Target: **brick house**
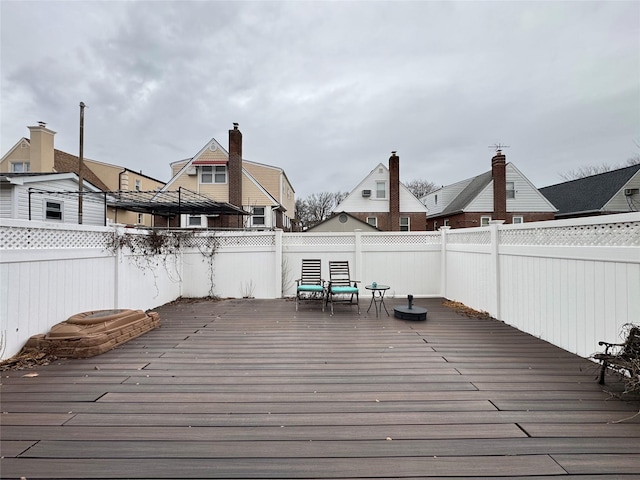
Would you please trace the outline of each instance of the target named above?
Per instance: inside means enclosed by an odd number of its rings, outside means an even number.
[[[466,228],[486,225],[492,220],[503,220],[506,224],[548,220],[554,219],[556,208],[511,162],[506,163],[506,156],[499,149],[491,162],[491,170],[477,176],[443,187],[428,194],[421,199],[428,209],[427,229],[433,231],[442,226],[449,226],[453,228]]]
[[[399,157],[394,150],[389,160],[389,168],[380,163],[331,211],[335,215],[345,212],[356,218],[373,226],[382,231],[422,231],[426,230],[427,209],[404,184],[400,183],[399,168]]]

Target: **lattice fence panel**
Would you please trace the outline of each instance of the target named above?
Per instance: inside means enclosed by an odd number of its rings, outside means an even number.
[[[0,229],[0,249],[9,250],[16,249],[73,249],[104,248],[107,246],[112,234],[108,232],[102,232],[74,230],[3,226]]]
[[[411,235],[403,234],[399,234],[395,235],[362,235],[362,245],[414,245],[437,244],[441,244],[441,235],[439,234]]]
[[[238,235],[237,236],[231,235],[227,235],[216,237],[217,245],[221,247],[270,247],[275,245],[275,236],[271,234],[271,235],[248,236]]]
[[[481,245],[489,245],[491,242],[491,235],[490,231],[463,231],[464,229],[460,229],[454,233],[451,229],[447,235],[447,244],[458,244]]]
[[[621,222],[592,225],[583,225],[547,228],[516,229],[500,230],[500,243],[504,245],[535,245],[578,246],[640,246],[640,222]]]
[[[336,246],[355,245],[355,236],[317,236],[306,234],[297,235],[287,235],[283,236],[283,246]]]

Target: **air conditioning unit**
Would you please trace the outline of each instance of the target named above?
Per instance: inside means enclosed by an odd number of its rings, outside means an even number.
[[[193,176],[197,175],[197,172],[196,167],[189,167],[186,172],[188,176]]]
[[[624,192],[625,196],[629,196],[636,195],[640,193],[640,189],[638,188],[628,188],[624,190]]]
[[[370,197],[371,195],[371,190],[362,190],[362,197]]]

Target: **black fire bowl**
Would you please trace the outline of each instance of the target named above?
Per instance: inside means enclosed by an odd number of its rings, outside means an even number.
[[[410,306],[395,306],[394,309],[394,317],[401,319],[408,320],[412,320],[417,321],[426,320],[427,313],[427,309],[422,307]]]

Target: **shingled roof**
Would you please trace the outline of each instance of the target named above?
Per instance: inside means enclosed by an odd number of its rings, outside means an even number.
[[[468,205],[472,201],[480,194],[480,192],[490,184],[492,180],[492,171],[488,171],[473,178],[471,182],[464,188],[438,216],[449,215],[462,212]]]
[[[79,159],[78,157],[62,151],[54,149],[54,167],[57,173],[75,173],[79,175]],[[83,178],[102,190],[105,191],[109,191],[109,187],[85,164],[83,167]]]
[[[590,214],[602,212],[607,204],[640,169],[639,164],[602,173],[541,188],[538,190],[559,210],[555,215],[559,217],[574,214]]]

